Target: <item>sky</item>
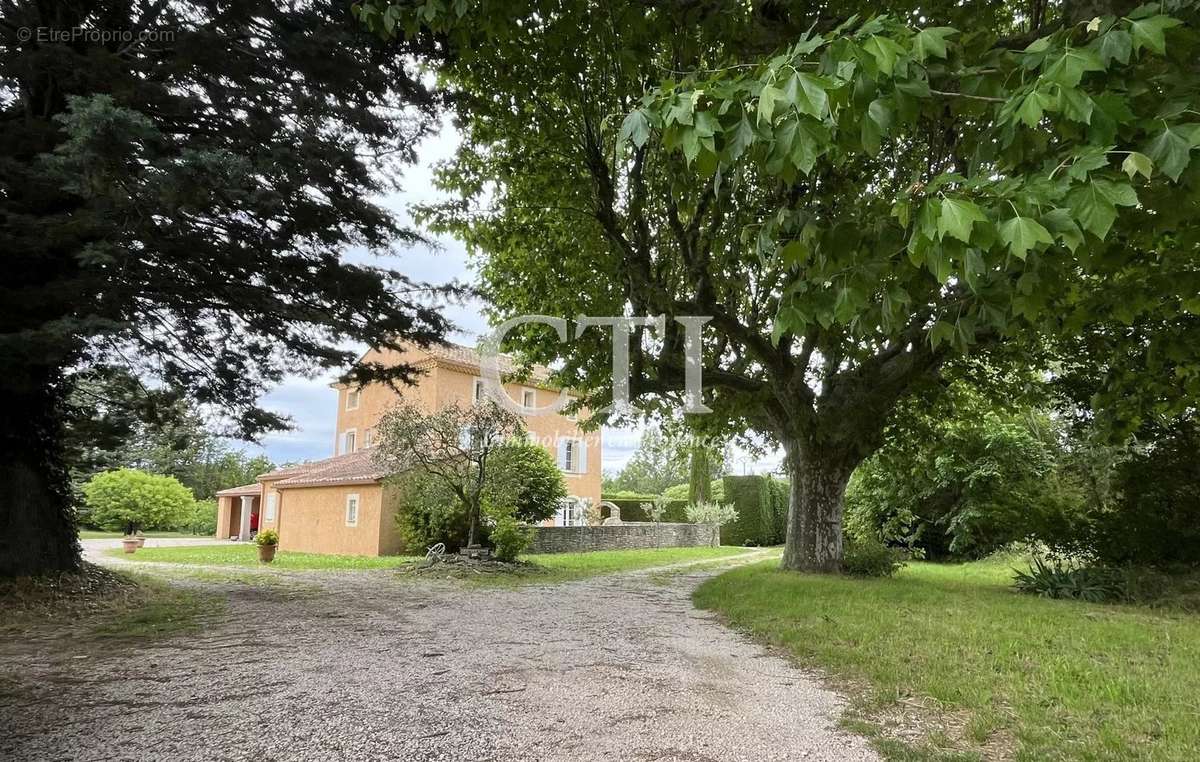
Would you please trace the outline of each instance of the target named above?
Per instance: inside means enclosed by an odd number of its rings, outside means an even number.
[[[336,417],[336,392],[329,387],[337,374],[332,372],[314,379],[296,375],[288,377],[263,398],[264,407],[291,416],[295,429],[266,435],[259,444],[233,443],[251,454],[264,453],[276,464],[325,458],[333,455]],[[403,272],[413,280],[438,284],[454,280],[470,284],[475,278],[464,244],[450,236],[431,236],[441,245],[435,248],[422,245],[397,251],[395,255],[381,258],[360,249],[349,249],[344,255],[348,261],[371,262]],[[431,202],[446,197],[434,187],[434,169],[437,163],[451,157],[459,142],[458,134],[450,123],[446,121],[438,134],[427,139],[419,146],[417,165],[404,168],[400,191],[386,195],[376,201],[394,212],[403,225],[416,226],[409,212],[410,205]],[[442,312],[458,328],[448,339],[472,347],[488,328],[481,301],[470,300],[463,304],[446,304]],[[603,432],[603,467],[606,472],[618,472],[636,451],[641,427],[619,428],[606,427]],[[733,461],[728,465],[731,473],[763,473],[778,469],[779,452],[758,459],[735,447]]]

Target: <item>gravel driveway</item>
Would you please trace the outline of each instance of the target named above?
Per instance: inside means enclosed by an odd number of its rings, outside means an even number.
[[[692,607],[688,594],[713,569],[705,567],[665,575],[642,572],[507,590],[466,590],[450,583],[400,578],[392,572],[289,573],[282,584],[263,586],[205,583],[229,596],[228,616],[197,633],[134,647],[38,640],[0,643],[0,665],[7,678],[0,687],[0,760],[149,760],[459,760],[870,760],[876,758],[864,740],[835,727],[843,703],[813,676],[790,666]]]

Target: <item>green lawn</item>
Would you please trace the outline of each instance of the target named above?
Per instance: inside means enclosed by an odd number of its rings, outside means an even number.
[[[749,549],[737,547],[674,548],[534,555],[523,558],[534,567],[523,573],[482,575],[471,580],[487,584],[560,582],[603,574],[661,566],[685,562],[717,559],[743,554]],[[108,550],[109,555],[134,561],[238,567],[260,567],[255,545],[230,543],[222,545],[139,549],[134,555],[125,555],[121,549]],[[371,557],[299,553],[280,550],[270,567],[285,569],[376,569],[398,567],[418,559],[406,556]]]
[[[79,530],[79,539],[119,539],[124,536],[124,532],[112,532],[96,530]],[[157,532],[148,532],[142,533],[148,538],[196,538],[213,539],[210,535],[197,535],[171,531],[159,531]]]
[[[519,579],[530,582],[559,582],[624,571],[630,571],[687,562],[726,558],[743,554],[752,550],[742,547],[726,547],[722,546],[625,550],[578,553],[543,554],[526,556],[522,559],[539,568],[537,573]]]
[[[413,561],[413,557],[397,556],[375,557],[302,553],[279,550],[271,564],[260,564],[257,555],[257,547],[251,544],[232,543],[212,546],[203,545],[187,547],[142,548],[132,555],[126,555],[119,549],[107,551],[109,555],[136,561],[221,566],[319,570],[324,569],[373,569],[392,568]]]
[[[704,583],[694,594],[698,607],[719,611],[730,624],[793,653],[801,663],[823,668],[856,695],[856,713],[871,723],[911,706],[941,707],[940,717],[963,727],[961,732],[936,733],[919,750],[881,739],[881,749],[900,759],[945,758],[955,747],[969,758],[993,758],[1006,749],[1020,760],[1200,759],[1200,615],[1133,607],[1046,600],[1011,591],[1012,560],[953,565],[914,563],[891,580],[865,580],[784,573],[771,564],[757,564],[728,572]]]

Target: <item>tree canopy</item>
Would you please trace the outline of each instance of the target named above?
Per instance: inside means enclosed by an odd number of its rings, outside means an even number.
[[[1125,352],[1075,358],[1104,374],[1111,404],[1187,406],[1196,392],[1196,288],[1197,88],[1193,10],[1176,4],[1064,3],[1060,5],[912,3],[874,4],[751,3],[719,10],[674,3],[552,3],[514,0],[479,6],[365,2],[358,15],[385,37],[431,28],[445,35],[453,51],[440,70],[454,90],[465,143],[439,180],[461,199],[425,211],[429,221],[462,237],[480,255],[483,286],[499,318],[528,313],[668,316],[664,335],[634,332],[632,392],[642,412],[682,401],[684,332],[672,316],[711,316],[702,345],[706,403],[719,419],[767,434],[784,447],[793,488],[785,564],[787,568],[836,569],[841,561],[841,501],[850,472],[879,446],[888,414],[915,389],[935,383],[942,365],[962,354],[992,354],[1024,363],[1044,342],[1081,340],[1076,349]],[[598,411],[609,398],[610,344],[594,331],[561,345],[553,335],[533,331],[514,336],[513,344],[541,363],[562,359],[559,381],[589,392],[587,407]],[[1163,381],[1140,401],[1128,392],[1146,372]]]
[[[376,426],[378,441],[372,458],[397,478],[413,471],[437,483],[457,499],[467,519],[467,545],[476,547],[483,500],[489,486],[489,476],[497,476],[489,466],[492,458],[512,456],[503,452],[513,441],[526,433],[519,417],[489,399],[466,407],[453,402],[429,414],[411,403],[403,403],[387,411]],[[552,485],[539,484],[532,490],[540,495],[554,489]],[[526,499],[537,499],[527,494]]]
[[[388,186],[383,178],[414,159],[414,146],[434,125],[439,100],[421,81],[413,56],[435,45],[429,38],[386,42],[361,33],[346,4],[333,0],[295,4],[256,1],[222,5],[179,0],[153,3],[7,2],[0,37],[0,241],[7,273],[0,287],[0,386],[10,417],[0,437],[0,481],[9,486],[0,505],[0,573],[11,574],[73,568],[78,560],[69,510],[69,485],[61,448],[64,406],[76,373],[105,365],[124,368],[222,412],[246,437],[286,425],[286,419],[257,405],[260,393],[288,373],[354,365],[358,342],[383,347],[408,339],[424,344],[443,335],[447,323],[427,301],[433,291],[389,269],[351,263],[342,256],[349,246],[377,252],[421,239],[371,200]],[[411,368],[355,367],[352,378],[404,379]],[[115,34],[44,36],[41,31],[93,29]]]

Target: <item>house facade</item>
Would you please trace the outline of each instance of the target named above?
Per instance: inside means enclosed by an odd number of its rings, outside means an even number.
[[[397,497],[372,457],[382,416],[403,399],[430,413],[452,404],[470,405],[484,394],[478,352],[454,344],[402,350],[370,350],[362,362],[413,365],[420,373],[414,385],[395,390],[382,383],[355,387],[342,384],[331,385],[337,395],[336,431],[332,458],[280,469],[259,476],[256,483],[218,492],[218,538],[249,539],[253,527],[278,531],[282,549],[303,552],[367,555],[396,554],[404,548],[395,523]],[[548,524],[561,526],[583,523],[578,499],[601,501],[601,432],[583,432],[575,418],[556,413],[535,414],[535,409],[553,406],[562,392],[545,382],[549,371],[535,368],[530,380],[503,385],[510,398],[529,412],[522,416],[531,438],[550,452],[563,474],[568,494],[578,500],[566,502]],[[516,370],[510,358],[501,358],[501,373]]]

